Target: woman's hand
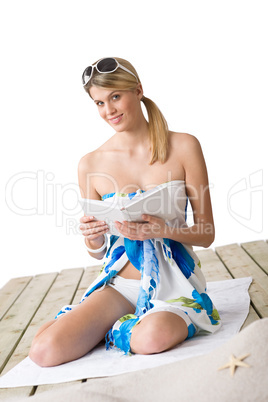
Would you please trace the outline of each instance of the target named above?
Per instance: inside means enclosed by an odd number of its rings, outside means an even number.
[[[101,246],[103,243],[103,235],[107,233],[109,229],[107,224],[103,221],[96,220],[93,216],[89,217],[90,216],[82,216],[80,220],[81,226],[80,224],[79,228],[82,234],[89,241],[97,240],[93,243],[97,245],[99,244]]]
[[[121,223],[115,220],[115,225],[118,231],[125,237],[131,240],[143,240],[161,237],[165,237],[167,227],[164,220],[160,218],[154,216],[148,215],[142,215],[142,219],[147,221],[143,223],[124,221]]]

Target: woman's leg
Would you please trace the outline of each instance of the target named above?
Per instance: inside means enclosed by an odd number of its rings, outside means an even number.
[[[104,337],[107,332],[119,318],[129,313],[133,313],[134,309],[126,299],[117,291],[107,286],[103,290],[94,292],[89,296],[80,304],[69,312],[64,314],[57,319],[48,323],[41,327],[34,339],[30,350],[29,357],[37,364],[41,366],[53,366],[74,360],[84,355],[94,348]]]
[[[179,316],[174,313],[165,311],[161,311],[150,314],[139,322],[133,329],[130,344],[132,353],[143,354],[148,354],[159,353],[169,349],[182,342],[188,337],[188,328],[186,322]]]

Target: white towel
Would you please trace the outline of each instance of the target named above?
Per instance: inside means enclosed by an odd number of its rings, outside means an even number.
[[[121,352],[114,350],[105,351],[105,345],[96,348],[83,357],[75,361],[58,366],[49,368],[41,368],[31,361],[28,357],[0,378],[0,388],[41,385],[46,384],[52,384],[66,382],[88,378],[111,376],[147,368],[152,368],[195,356],[206,354],[222,344],[238,333],[248,314],[250,301],[248,289],[252,281],[251,277],[213,282],[208,282],[207,287],[207,291],[219,313],[223,324],[220,330],[213,335],[197,336],[189,339],[171,350],[159,354],[149,355],[136,355],[126,356]]]

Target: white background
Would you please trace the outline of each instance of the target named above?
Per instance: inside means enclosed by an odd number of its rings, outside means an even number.
[[[267,203],[267,142],[268,78],[267,40],[268,32],[266,1],[216,1],[170,1],[81,1],[60,0],[32,1],[9,0],[0,4],[1,60],[0,90],[1,96],[1,266],[0,287],[12,277],[32,275],[101,263],[89,257],[82,244],[82,237],[75,229],[82,213],[77,205],[77,166],[81,157],[106,141],[114,132],[101,120],[95,106],[81,86],[81,75],[85,67],[100,58],[108,56],[122,57],[133,63],[139,73],[146,96],[154,100],[165,116],[171,130],[188,132],[196,136],[201,143],[208,168],[216,230],[216,238],[212,247],[267,238],[267,213],[264,207]]]

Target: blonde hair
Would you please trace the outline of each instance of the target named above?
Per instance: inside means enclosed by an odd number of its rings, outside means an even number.
[[[143,96],[141,100],[144,104],[148,115],[148,124],[151,147],[151,156],[150,165],[157,161],[163,163],[167,160],[168,154],[168,125],[162,113],[155,103],[150,99],[144,96]],[[84,86],[85,91],[90,95],[90,87],[95,86],[106,89],[119,90],[134,90],[137,86],[137,80],[133,75],[119,68],[114,72],[109,74],[100,74],[95,68],[91,80]],[[134,67],[126,60],[119,58],[115,58],[120,64],[130,70],[137,78],[139,84],[140,82],[139,77]]]

